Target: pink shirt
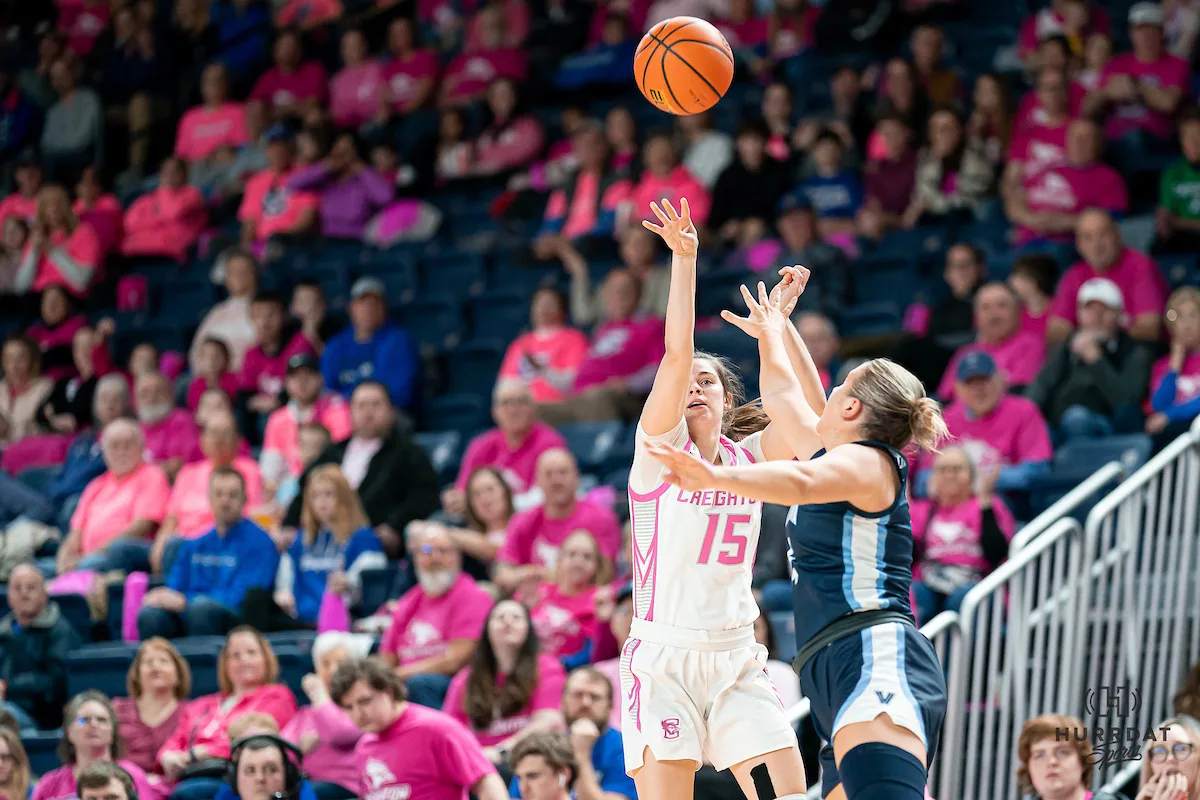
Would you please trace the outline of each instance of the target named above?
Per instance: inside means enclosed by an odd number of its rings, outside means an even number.
[[[206,158],[221,147],[240,148],[250,140],[245,127],[245,111],[242,103],[227,102],[215,108],[201,105],[188,110],[182,117],[177,130],[175,148],[176,155],[188,161],[196,161]]]
[[[944,410],[944,418],[954,444],[962,446],[970,455],[977,468],[1006,467],[1024,463],[1049,461],[1052,457],[1052,448],[1048,428],[1041,411],[1033,401],[1020,396],[1005,395],[991,412],[978,418],[972,416],[963,402],[955,401]]]
[[[1095,277],[1104,277],[1115,283],[1121,291],[1124,303],[1123,325],[1127,328],[1138,315],[1153,313],[1161,314],[1164,309],[1169,288],[1165,277],[1155,262],[1149,256],[1125,247],[1116,263],[1106,271],[1098,271],[1085,261],[1078,262],[1067,270],[1060,280],[1049,312],[1051,316],[1065,320],[1073,326],[1077,324],[1077,297],[1080,287],[1088,280]]]
[[[343,11],[341,3],[336,0],[289,0],[277,16],[276,23],[277,27],[307,26],[316,25],[336,19]]]
[[[575,595],[564,594],[555,583],[545,583],[539,586],[537,600],[530,612],[534,627],[544,652],[561,658],[580,653],[596,632],[599,623],[596,617],[595,600],[598,587],[592,586]]]
[[[71,518],[70,528],[82,532],[82,552],[85,556],[104,548],[137,520],[148,520],[158,524],[163,520],[170,489],[164,473],[154,464],[144,463],[121,478],[108,471],[93,480],[87,485]]]
[[[332,441],[342,441],[351,435],[351,423],[348,404],[340,395],[333,393],[322,394],[308,412],[302,412],[293,402],[271,413],[265,429],[262,452],[264,471],[270,473],[270,477],[277,480],[280,476],[274,472],[281,464],[289,474],[298,476],[303,470],[299,444],[299,427],[310,421],[319,422],[329,429]],[[274,459],[278,460],[274,466],[268,468],[268,463]]]
[[[101,253],[105,256],[114,251],[122,240],[123,234],[124,210],[116,197],[110,194],[98,196],[93,205],[87,207],[82,199],[77,199],[73,205],[73,210],[80,220],[92,226],[99,240]]]
[[[963,357],[971,352],[985,352],[991,355],[1000,371],[1004,374],[1010,386],[1022,386],[1030,383],[1036,376],[1044,361],[1046,353],[1045,338],[1019,330],[1002,342],[994,345],[978,342],[965,345],[956,351],[949,364],[938,387],[938,397],[953,398],[958,366]]]
[[[267,714],[275,720],[282,730],[297,712],[296,700],[289,688],[281,684],[269,684],[244,694],[233,706],[223,707],[231,696],[220,692],[202,696],[188,702],[178,727],[159,752],[159,759],[166,752],[179,751],[186,752],[190,747],[204,746],[211,757],[228,758],[230,742],[227,733],[229,723],[247,712],[258,712]]]
[[[1032,316],[1027,308],[1023,308],[1021,317],[1020,330],[1044,340],[1046,336],[1046,330],[1049,317],[1049,309],[1043,312],[1041,316],[1037,317]]]
[[[1182,370],[1178,373],[1176,381],[1176,394],[1174,400],[1174,405],[1180,405],[1191,401],[1200,395],[1200,353],[1193,352],[1185,358]],[[1170,370],[1170,356],[1166,355],[1157,360],[1152,367],[1150,383],[1150,392],[1152,396]]]
[[[359,777],[358,796],[366,800],[467,800],[470,789],[487,775],[495,773],[495,768],[484,755],[477,741],[459,721],[437,710],[407,702],[398,720],[380,734],[365,734],[356,747],[354,765]]]
[[[1135,81],[1161,88],[1176,88],[1180,91],[1185,102],[1189,94],[1190,71],[1187,62],[1176,56],[1165,53],[1156,61],[1147,63],[1137,60],[1133,53],[1124,53],[1113,56],[1105,65],[1100,78],[1100,87],[1104,88],[1115,75],[1127,75]],[[1109,114],[1105,129],[1106,138],[1116,139],[1133,130],[1144,130],[1157,137],[1165,139],[1172,137],[1174,128],[1173,116],[1151,109],[1140,99],[1130,103],[1114,105]]]
[[[32,288],[36,293],[52,286],[60,286],[76,297],[82,297],[94,279],[103,259],[103,252],[100,239],[93,226],[81,220],[77,227],[69,236],[58,230],[50,236],[50,249],[44,249],[38,262]],[[80,269],[88,273],[87,285],[82,289],[76,288],[63,274],[54,260],[64,255]],[[32,241],[26,245],[24,253],[28,254],[32,246]]]
[[[989,571],[990,566],[984,555],[981,542],[983,510],[980,506],[977,498],[971,498],[955,507],[937,506],[929,500],[914,501],[911,505],[911,517],[914,540],[923,543],[925,560],[939,564],[965,567],[981,577]],[[1006,538],[1011,541],[1015,531],[1015,521],[1011,513],[999,498],[993,498],[992,507],[997,523]]]
[[[303,101],[312,100],[324,103],[328,92],[326,71],[318,62],[310,61],[302,64],[293,72],[286,74],[278,67],[273,67],[261,76],[255,85],[250,98],[263,102],[272,109],[288,109]]]
[[[472,730],[482,747],[493,746],[505,740],[526,726],[536,712],[547,710],[557,710],[561,708],[562,694],[566,679],[565,671],[556,657],[542,652],[537,656],[538,682],[526,707],[514,715],[493,720],[487,728],[481,731]],[[471,730],[471,722],[465,710],[465,693],[471,670],[469,666],[456,674],[448,688],[442,710]],[[501,673],[497,677],[497,685],[502,687],[507,677]]]
[[[587,359],[580,365],[574,387],[578,393],[592,386],[605,383],[611,378],[622,378],[631,380],[648,379],[643,381],[648,386],[664,352],[664,323],[662,319],[643,315],[638,315],[626,320],[606,322],[596,330],[593,336]]]
[[[276,397],[283,392],[288,362],[296,355],[313,353],[313,347],[301,332],[296,332],[284,345],[279,352],[273,355],[267,353],[260,344],[246,352],[238,381],[241,387],[248,391]]]
[[[492,49],[461,54],[451,62],[446,71],[445,80],[452,86],[448,99],[454,101],[469,99],[485,91],[492,82],[499,78],[507,78],[517,81],[523,81],[526,75],[527,66],[525,53],[519,49],[509,48]]]
[[[1049,116],[1040,103],[1040,99],[1036,90],[1031,90],[1021,98],[1014,124],[1015,129],[1020,129],[1029,126],[1044,126],[1048,124]],[[1087,87],[1076,81],[1071,81],[1068,85],[1067,93],[1068,97],[1066,111],[1069,119],[1064,125],[1069,124],[1069,120],[1081,116],[1084,103],[1087,96]]]
[[[198,406],[201,397],[209,388],[216,388],[222,390],[232,401],[236,398],[240,385],[239,379],[234,373],[226,372],[220,376],[219,381],[214,385],[206,378],[199,376],[192,379],[188,386],[186,398],[186,406],[189,412],[194,415]]]
[[[77,783],[73,765],[66,765],[50,771],[38,779],[32,795],[32,800],[75,800],[78,796],[76,789]],[[154,800],[162,795],[150,783],[145,773],[141,768],[129,761],[122,759],[117,761],[118,765],[125,769],[133,780],[139,797],[145,800]]]
[[[596,540],[603,555],[614,561],[620,548],[620,531],[616,517],[611,510],[587,500],[577,500],[574,509],[567,517],[559,519],[549,517],[543,505],[515,514],[509,523],[504,544],[497,556],[499,561],[511,564],[541,564],[551,569],[555,568],[559,547],[574,532],[581,529],[590,532]]]
[[[109,3],[96,1],[86,4],[79,2],[59,2],[58,28],[67,34],[67,49],[77,56],[86,56],[91,52],[98,37],[107,27],[110,14]]]
[[[535,422],[528,434],[515,449],[510,448],[502,431],[498,427],[483,433],[473,439],[468,446],[462,460],[455,488],[465,490],[469,478],[474,471],[482,467],[489,466],[500,470],[515,494],[522,494],[532,487],[535,476],[537,459],[547,450],[558,447],[566,447],[565,440],[558,432],[541,422]]]
[[[417,99],[419,85],[425,80],[436,81],[440,68],[435,52],[428,49],[415,50],[406,60],[393,59],[382,65],[381,79],[389,89],[394,111],[402,111]]]
[[[125,745],[125,756],[148,773],[152,774],[160,772],[161,768],[157,761],[157,755],[160,749],[177,727],[187,704],[186,700],[180,701],[173,712],[164,720],[155,727],[149,727],[140,717],[135,699],[131,697],[113,697],[112,701],[118,722],[120,735]]]
[[[1066,136],[1070,120],[1054,127],[1030,122],[1018,127],[1014,133],[1008,156],[1009,160],[1022,162],[1024,169],[1023,177],[1027,180],[1035,176],[1043,170],[1066,164]]]
[[[492,596],[465,573],[461,573],[447,593],[438,597],[431,597],[418,585],[411,588],[399,599],[392,615],[392,622],[381,641],[380,652],[396,654],[400,666],[444,655],[450,643],[457,640],[477,640],[483,631],[487,616],[493,604]]]
[[[640,214],[642,219],[656,221],[649,207],[652,201],[662,203],[662,199],[668,199],[675,207],[677,211],[680,207],[680,199],[687,197],[692,217],[698,223],[706,222],[711,206],[711,196],[706,188],[693,177],[684,166],[678,166],[668,176],[660,177],[648,172],[644,174],[634,189],[631,199],[635,214]]]
[[[534,330],[521,335],[510,344],[507,350],[499,373],[501,377],[520,378],[529,384],[535,402],[552,402],[564,399],[566,395],[556,386],[544,377],[539,377],[535,371],[535,363],[556,373],[574,373],[587,356],[589,344],[586,335],[580,331],[570,327],[559,327],[547,330]]]
[[[15,216],[31,225],[36,218],[37,202],[36,197],[26,197],[15,191],[0,201],[0,226],[10,216]]]
[[[303,735],[313,732],[321,734],[316,748],[304,756],[304,770],[311,780],[330,782],[349,788],[358,786],[360,775],[354,757],[356,746],[363,734],[353,723],[345,712],[333,702],[327,702],[319,706],[306,706],[299,708],[295,715],[281,730],[281,737],[298,745]]]
[[[175,408],[164,419],[152,425],[142,424],[142,429],[149,460],[159,464],[175,459],[187,462],[197,459],[199,433],[191,416],[186,410]]]
[[[292,172],[280,174],[268,168],[257,173],[248,180],[238,214],[238,219],[242,221],[253,220],[257,222],[257,237],[259,241],[264,241],[273,235],[288,232],[297,224],[305,210],[319,208],[319,195],[311,192],[295,191],[289,188],[288,182]]]
[[[1045,169],[1024,179],[1025,201],[1029,211],[1036,213],[1044,212],[1076,215],[1090,208],[1102,208],[1119,214],[1128,211],[1129,204],[1125,183],[1121,175],[1107,165],[1095,163],[1086,166],[1062,165]],[[1022,243],[1037,239],[1067,243],[1075,241],[1073,232],[1046,233],[1021,226],[1018,237]]]
[[[335,126],[341,128],[357,128],[372,118],[378,110],[379,98],[383,88],[381,65],[377,61],[369,60],[363,64],[355,67],[346,67],[336,73],[330,82],[330,110]]]
[[[195,188],[189,185],[174,189],[159,185],[157,189],[136,199],[125,214],[121,252],[126,256],[163,255],[181,262],[185,261],[189,249],[196,243],[208,222],[208,216],[203,195]]]
[[[188,539],[196,538],[208,532],[214,525],[208,494],[209,481],[214,467],[210,460],[205,459],[184,466],[177,475],[167,503],[165,515],[176,519],[176,535]],[[246,482],[247,498],[246,508],[252,509],[260,504],[262,499],[263,483],[258,465],[250,458],[238,455],[231,466],[242,475]]]

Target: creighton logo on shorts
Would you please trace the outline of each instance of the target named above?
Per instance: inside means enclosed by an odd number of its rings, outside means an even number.
[[[661,723],[663,730],[663,735],[665,740],[673,740],[678,739],[680,732],[680,720],[677,718],[663,719]]]

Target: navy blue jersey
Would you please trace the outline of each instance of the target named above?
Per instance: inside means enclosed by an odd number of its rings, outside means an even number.
[[[855,443],[886,451],[900,475],[896,500],[882,513],[866,513],[845,502],[793,506],[790,510],[787,523],[788,549],[793,584],[797,644],[802,645],[833,620],[852,612],[879,609],[899,611],[911,615],[910,594],[914,543],[906,491],[908,464],[904,455],[895,448],[876,441],[860,441]],[[826,451],[820,450],[812,459],[820,458]]]

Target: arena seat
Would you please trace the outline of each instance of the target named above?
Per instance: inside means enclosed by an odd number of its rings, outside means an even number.
[[[854,265],[852,272],[856,302],[861,305],[888,303],[897,303],[904,307],[910,302],[918,286],[914,278],[914,268],[912,262],[901,258],[864,258]]]
[[[382,607],[387,600],[392,586],[396,579],[399,569],[397,564],[393,563],[385,567],[363,570],[361,574],[361,598],[359,608],[360,615],[364,617],[373,615]]]
[[[22,733],[21,741],[29,760],[32,774],[39,777],[61,765],[57,750],[61,737],[61,731],[41,731],[33,733]]]
[[[303,649],[293,644],[272,644],[280,669],[279,680],[290,688],[300,705],[308,705],[308,698],[302,688],[303,677],[313,671],[313,664],[311,654],[311,646],[307,649]]]
[[[1197,255],[1193,253],[1158,256],[1158,262],[1163,272],[1168,279],[1173,289],[1185,285],[1195,286],[1200,285],[1200,270]]]
[[[588,472],[593,472],[605,464],[620,442],[625,429],[620,421],[608,421],[593,423],[581,423],[562,426],[559,431],[565,439],[569,450],[575,455],[581,470]]]
[[[478,255],[455,252],[420,259],[420,272],[425,292],[458,296],[478,296],[487,290],[487,272],[484,260]]]
[[[459,462],[461,458],[463,445],[462,436],[458,431],[433,432],[417,433],[413,435],[413,439],[428,455],[433,466],[443,484],[449,483],[456,475]]]
[[[192,675],[192,691],[190,696],[193,698],[219,691],[217,668],[219,654],[224,642],[224,637],[210,636],[193,636],[173,640],[173,644],[188,664]]]
[[[838,327],[843,339],[857,337],[864,337],[884,335],[898,331],[901,327],[901,310],[895,303],[876,303],[855,306],[843,309],[840,314]]]
[[[524,292],[510,290],[487,293],[471,299],[469,305],[472,335],[476,339],[492,339],[510,341],[516,338],[530,323],[529,298]]]
[[[127,695],[126,684],[127,674],[137,652],[137,646],[120,642],[107,642],[98,644],[85,645],[70,652],[67,657],[67,687],[69,697],[88,689],[96,689],[111,697]]]
[[[490,426],[490,413],[486,398],[473,395],[447,395],[427,400],[424,410],[425,426],[434,431],[458,431],[466,438]]]
[[[449,367],[449,382],[447,394],[473,394],[483,397],[490,397],[505,351],[505,343],[495,340],[478,340],[458,347],[446,354]]]
[[[401,323],[417,343],[423,347],[438,351],[454,348],[462,341],[464,326],[461,307],[457,299],[451,295],[441,295],[423,294],[420,299],[398,307],[397,314]]]
[[[91,612],[87,600],[83,595],[73,594],[52,595],[64,617],[81,636],[85,643],[93,640]]]

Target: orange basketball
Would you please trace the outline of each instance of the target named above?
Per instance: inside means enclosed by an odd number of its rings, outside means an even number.
[[[634,70],[636,83],[643,95],[661,110],[677,115],[689,115],[703,112],[716,104],[730,87],[734,72],[734,58],[731,48],[721,33],[706,20],[682,16],[668,19],[657,24],[643,37],[635,53]]]

